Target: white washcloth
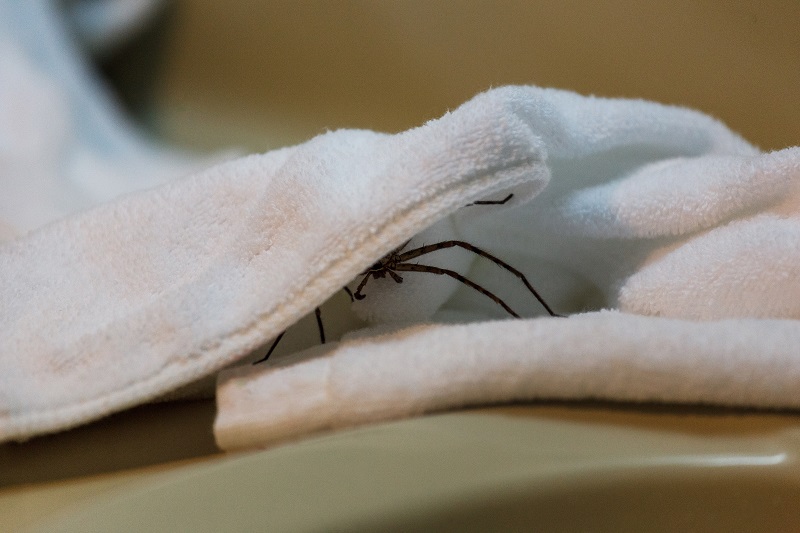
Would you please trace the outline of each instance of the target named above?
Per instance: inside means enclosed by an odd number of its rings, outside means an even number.
[[[18,438],[69,427],[156,397],[243,358],[309,312],[379,258],[416,235],[409,247],[448,238],[464,238],[519,268],[559,313],[611,307],[641,313],[710,320],[728,317],[798,318],[798,211],[799,149],[764,155],[712,119],[694,111],[639,101],[588,98],[557,90],[515,86],[486,92],[439,120],[395,136],[359,131],[334,131],[296,147],[230,162],[186,179],[125,198],[53,224],[0,248],[0,439]],[[220,379],[217,436],[222,447],[249,446],[310,431],[479,401],[557,396],[700,401],[753,406],[798,407],[797,396],[774,393],[769,376],[785,381],[798,371],[796,322],[744,319],[731,326],[607,314],[410,329],[385,337],[327,345],[302,356],[328,354],[317,361],[246,367]],[[387,278],[370,281],[353,310],[374,322],[503,317],[496,303],[455,281],[428,274],[405,272],[402,286]],[[456,249],[432,258],[489,287],[523,315],[543,314],[540,306],[508,273]],[[749,382],[735,387],[725,364],[750,357]],[[609,365],[605,376],[618,375],[616,386],[601,387],[583,372]],[[337,384],[353,379],[348,386],[373,400],[364,406],[358,395],[336,394]],[[515,195],[507,205],[470,206],[476,199],[501,199],[509,192]],[[563,374],[538,372],[537,360],[544,370],[569,353]],[[401,387],[393,389],[374,377],[386,370]],[[511,370],[532,385],[516,387],[506,384]],[[764,365],[752,354],[753,344],[764,346]],[[422,399],[411,407],[402,399],[410,394]],[[661,342],[643,342],[646,331]],[[537,351],[542,336],[550,348]],[[307,424],[308,407],[318,415]],[[352,368],[339,378],[336,368]]]

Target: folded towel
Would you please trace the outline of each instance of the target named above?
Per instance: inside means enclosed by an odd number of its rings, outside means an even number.
[[[229,450],[258,447],[334,428],[352,426],[463,406],[541,399],[600,399],[618,401],[683,403],[776,408],[800,406],[800,365],[798,361],[800,326],[795,320],[738,319],[703,322],[632,315],[610,310],[573,316],[567,319],[549,318],[476,322],[463,325],[416,325],[393,333],[368,335],[292,356],[290,364],[243,367],[225,371],[220,378],[215,434],[219,447]]]
[[[505,97],[478,99],[459,112],[428,126],[393,136],[363,131],[342,131],[325,134],[300,146],[233,161],[199,174],[74,215],[0,247],[0,347],[0,438],[22,438],[41,432],[65,428],[156,397],[213,372],[247,355],[312,309],[385,252],[464,204],[500,189],[519,187],[519,198],[534,194],[545,185],[537,144],[527,123],[513,112],[514,103]]]
[[[521,270],[557,312],[567,314],[613,307],[629,312],[708,320],[735,317],[797,318],[797,204],[800,149],[763,154],[711,118],[693,111],[640,101],[587,98],[569,92],[528,87],[509,87],[486,92],[440,119],[396,136],[350,130],[328,133],[299,146],[233,161],[190,177],[80,213],[0,247],[0,439],[18,439],[79,424],[163,394],[246,357],[309,312],[391,250],[455,238],[472,243]],[[352,310],[379,326],[388,324],[471,320],[469,325],[410,326],[392,334],[322,346],[292,358],[237,369],[219,379],[217,434],[221,447],[250,446],[312,431],[481,401],[548,397],[707,402],[772,407],[798,407],[787,383],[798,370],[796,322],[749,318],[722,323],[635,317],[625,313],[489,322],[508,315],[497,303],[457,281],[426,273],[404,272],[402,285],[388,277],[369,281]],[[525,317],[547,314],[514,275],[466,251],[453,248],[414,260],[453,269],[486,287]],[[476,200],[501,198],[514,194],[504,205],[472,205]],[[345,382],[354,394],[336,392]]]
[[[550,183],[534,200],[515,206],[466,207],[416,237],[408,247],[441,239],[460,238],[501,257],[524,272],[558,311],[566,313],[612,306],[626,312],[577,313],[567,319],[549,318],[487,322],[486,317],[504,318],[504,311],[489,298],[457,282],[446,284],[431,274],[407,274],[402,286],[387,278],[369,282],[368,298],[353,305],[357,313],[378,324],[402,320],[413,324],[384,335],[378,325],[336,345],[311,349],[282,361],[224,371],[219,378],[216,435],[222,449],[255,447],[320,431],[466,405],[547,398],[693,403],[770,408],[800,408],[800,203],[800,148],[762,154],[710,118],[690,111],[643,102],[586,98],[566,92],[528,88],[505,88],[477,97],[506,99],[533,130]],[[495,292],[528,317],[546,313],[515,279],[488,261],[463,255],[442,261]],[[470,322],[462,325],[412,325],[430,320]]]

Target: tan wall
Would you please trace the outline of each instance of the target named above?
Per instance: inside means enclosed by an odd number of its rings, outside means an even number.
[[[162,132],[178,141],[204,147],[238,143],[257,150],[299,142],[326,129],[357,127],[391,131],[402,130],[438,116],[490,86],[517,83],[559,87],[606,96],[638,97],[694,107],[716,116],[766,150],[800,144],[800,0],[727,1],[526,1],[522,0],[402,1],[345,0],[340,1],[180,0],[177,7],[161,78],[155,91]]]

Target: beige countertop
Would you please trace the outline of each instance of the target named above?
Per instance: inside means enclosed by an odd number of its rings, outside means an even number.
[[[13,466],[0,476],[0,519],[7,530],[76,531],[130,530],[134,518],[135,530],[249,531],[254,528],[285,531],[438,529],[457,530],[515,529],[534,523],[547,530],[568,531],[588,527],[596,531],[667,531],[690,529],[697,531],[792,530],[800,521],[796,502],[800,496],[800,415],[711,409],[579,403],[561,403],[507,406],[440,414],[331,433],[261,451],[228,455],[215,452],[210,436],[212,406],[208,401],[144,406],[69,432],[0,446],[0,463]]]

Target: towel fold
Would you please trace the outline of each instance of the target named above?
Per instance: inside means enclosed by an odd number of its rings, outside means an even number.
[[[0,439],[18,439],[79,424],[166,393],[251,355],[346,284],[355,289],[365,269],[393,250],[452,240],[469,242],[520,270],[557,312],[575,317],[492,321],[509,315],[496,301],[457,280],[425,272],[402,272],[403,284],[389,276],[369,280],[352,310],[378,327],[363,335],[290,358],[223,372],[219,380],[217,438],[223,448],[254,446],[319,430],[474,403],[548,397],[690,402],[797,408],[798,326],[798,314],[798,192],[800,149],[763,154],[715,120],[692,110],[639,101],[587,97],[552,89],[509,87],[485,92],[442,118],[395,136],[363,131],[333,131],[298,146],[238,160],[60,221],[0,247]],[[422,256],[411,261],[450,269],[487,288],[525,318],[548,314],[516,276],[486,258],[456,247]],[[377,335],[389,324],[407,324],[397,334]],[[498,205],[473,205],[476,200],[505,198],[511,201]],[[468,320],[468,325],[416,325]],[[619,307],[620,312],[577,313]],[[668,317],[636,317],[630,312]]]
[[[792,320],[741,319],[706,322],[648,317],[605,311],[572,316],[567,319],[550,318],[480,322],[461,325],[415,325],[393,333],[361,336],[324,349],[317,348],[292,356],[290,364],[238,368],[224,372],[219,381],[215,434],[219,447],[229,450],[259,447],[335,428],[354,426],[462,406],[545,399],[586,399],[641,402],[659,402],[795,409],[800,407],[799,322]]]
[[[235,160],[170,184],[126,197],[59,221],[0,247],[0,347],[0,439],[20,438],[69,427],[159,396],[216,371],[252,352],[319,304],[383,254],[466,203],[501,190],[515,189],[521,199],[535,195],[547,182],[538,146],[529,125],[513,112],[516,103],[505,98],[480,98],[466,105],[462,111],[403,134],[384,135],[366,131],[331,132],[296,147]]]
[[[406,273],[402,286],[387,278],[370,281],[368,297],[353,307],[376,324],[394,322],[469,321],[463,325],[409,326],[381,337],[381,326],[328,348],[317,348],[261,368],[240,368],[221,373],[218,389],[219,412],[215,427],[218,444],[225,449],[257,447],[336,427],[345,427],[467,405],[538,399],[592,399],[797,409],[800,403],[800,265],[800,148],[762,154],[712,119],[687,110],[636,101],[587,98],[562,91],[507,87],[479,97],[513,99],[534,131],[551,181],[533,200],[513,205],[463,209],[414,238],[408,247],[443,239],[462,239],[505,259],[523,272],[561,313],[609,307],[626,311],[576,314],[572,317],[490,322],[486,318],[508,318],[492,299],[456,281],[443,296],[441,279],[429,274]],[[546,313],[514,277],[483,258],[450,254],[439,260],[496,293],[527,317]]]

